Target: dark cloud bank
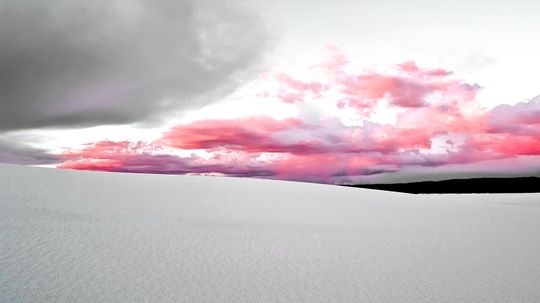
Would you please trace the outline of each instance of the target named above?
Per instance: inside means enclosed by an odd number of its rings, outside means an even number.
[[[23,143],[13,142],[8,142],[5,140],[0,140],[0,163],[35,165],[56,163],[61,160],[55,155],[53,155],[44,150],[33,148]]]
[[[266,34],[259,19],[234,1],[194,0],[97,0],[93,1],[71,0],[5,0],[0,3],[0,131],[46,127],[83,126],[137,122],[172,109],[189,107],[196,97],[231,84],[234,78],[254,65],[265,46]]]

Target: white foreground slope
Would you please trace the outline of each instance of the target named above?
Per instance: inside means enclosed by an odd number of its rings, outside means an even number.
[[[540,302],[540,195],[485,195],[419,196],[313,184],[232,178],[140,175],[69,171],[0,165],[0,302]]]

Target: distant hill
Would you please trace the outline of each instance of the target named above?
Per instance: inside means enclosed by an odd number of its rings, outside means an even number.
[[[370,184],[348,185],[354,187],[392,191],[406,193],[421,194],[452,193],[531,193],[540,192],[540,177],[517,177],[515,178],[484,178],[456,179],[440,181],[429,181],[406,183],[382,184]]]

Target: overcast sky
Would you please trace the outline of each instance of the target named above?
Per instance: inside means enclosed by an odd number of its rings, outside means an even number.
[[[56,166],[66,168],[138,172],[212,174],[265,177],[323,182],[353,182],[418,174],[532,174],[540,172],[540,105],[538,80],[540,41],[536,36],[540,30],[540,2],[531,0],[505,1],[357,1],[167,0],[27,1],[4,0],[0,4],[0,162]]]

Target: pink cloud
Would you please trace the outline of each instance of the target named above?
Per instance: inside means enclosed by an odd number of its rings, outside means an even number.
[[[276,174],[271,168],[261,163],[250,161],[257,155],[249,154],[233,154],[225,152],[208,159],[192,155],[188,157],[182,157],[158,152],[150,153],[141,149],[134,151],[133,147],[123,142],[100,141],[87,146],[78,152],[69,152],[62,155],[64,162],[58,165],[58,168],[82,170],[93,170],[117,172],[148,173],[173,174],[181,174],[196,173],[200,174],[211,173],[220,173],[232,176],[270,176]]]
[[[316,138],[287,141],[278,138],[279,133],[288,133],[307,132],[318,127],[304,124],[302,120],[293,118],[289,119],[279,120],[268,117],[250,117],[250,118],[231,120],[202,120],[191,123],[179,125],[166,132],[158,142],[163,145],[175,148],[191,150],[194,149],[210,149],[225,148],[231,150],[237,150],[247,152],[277,152],[298,153],[323,152],[327,149],[322,142],[317,142]]]
[[[515,105],[500,105],[493,109],[487,117],[489,125],[489,132],[494,133],[517,133],[525,135],[540,135],[540,96],[528,102],[522,102]]]
[[[536,136],[525,136],[506,133],[504,134],[476,134],[472,139],[467,142],[467,145],[476,149],[485,151],[489,151],[507,156],[530,155],[540,155],[540,137]]]
[[[451,72],[443,69],[422,69],[418,67],[414,61],[408,61],[397,65],[397,67],[403,71],[413,75],[418,75],[426,77],[443,77],[452,74]]]
[[[395,74],[370,73],[355,74],[344,71],[349,61],[343,54],[333,50],[329,60],[315,67],[326,71],[319,80],[300,80],[286,74],[279,74],[274,78],[279,84],[276,91],[267,95],[297,107],[308,94],[315,98],[315,102],[333,102],[343,109],[354,108],[363,123],[359,126],[345,125],[337,116],[308,123],[302,118],[276,119],[268,116],[250,117],[235,120],[227,119],[200,120],[178,125],[165,132],[160,139],[150,143],[123,141],[119,142],[103,141],[92,143],[79,150],[66,151],[61,156],[64,161],[58,167],[73,169],[178,174],[194,173],[199,174],[217,173],[234,176],[250,176],[323,182],[387,171],[396,171],[418,167],[438,167],[467,165],[481,161],[504,160],[525,156],[540,155],[540,98],[514,105],[502,105],[490,110],[482,108],[475,100],[479,86],[448,78],[452,72],[442,69],[421,69],[413,61],[395,65]],[[390,107],[400,109],[395,123],[383,123],[372,121],[370,117],[376,105],[386,99]],[[178,156],[169,152],[175,149],[194,152],[189,156]],[[197,156],[197,150],[205,150],[210,156]],[[332,89],[340,91],[334,99],[328,92]]]
[[[351,154],[335,153],[326,153],[328,154],[306,155],[294,155],[287,157],[281,161],[277,162],[273,165],[275,170],[275,177],[281,179],[308,180],[331,183],[333,177],[344,175],[358,175],[363,173],[363,171],[369,169],[374,163],[368,158]]]
[[[331,47],[329,51],[329,59],[309,68],[310,73],[320,75],[317,80],[306,80],[296,79],[292,76],[285,73],[278,73],[274,75],[274,79],[280,86],[274,91],[266,92],[261,95],[271,98],[276,98],[285,103],[293,104],[305,102],[307,95],[321,100],[326,99],[331,92],[340,96],[333,101],[340,108],[348,107],[355,108],[360,113],[369,115],[377,104],[385,99],[392,105],[405,108],[413,108],[430,106],[428,98],[436,98],[438,102],[442,104],[454,101],[462,102],[473,100],[479,89],[478,85],[465,83],[447,78],[452,72],[442,69],[424,69],[417,66],[415,62],[410,61],[395,65],[394,73],[382,73],[373,71],[357,73],[350,71],[345,68],[349,62],[340,51]]]

